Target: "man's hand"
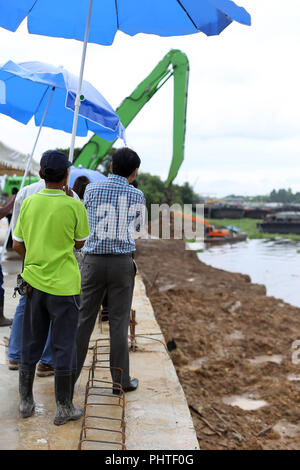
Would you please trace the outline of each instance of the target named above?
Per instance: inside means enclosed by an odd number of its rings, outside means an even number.
[[[3,207],[0,208],[0,219],[6,216],[11,213],[14,205],[15,198],[16,196],[14,195],[9,197],[8,196],[6,203]]]
[[[63,189],[65,192],[67,196],[73,197],[73,192],[69,187],[68,185],[67,185],[63,187]]]
[[[80,250],[84,245],[85,244],[85,240],[81,241],[78,241],[74,240],[75,244],[75,248],[76,250]]]

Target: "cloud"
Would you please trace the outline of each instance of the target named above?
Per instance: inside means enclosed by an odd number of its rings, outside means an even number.
[[[300,68],[298,56],[300,12],[298,0],[288,0],[288,7],[280,0],[239,0],[238,3],[248,9],[252,16],[252,27],[247,27],[234,23],[218,36],[209,38],[202,34],[183,37],[169,38],[141,35],[132,38],[122,33],[117,34],[114,44],[109,47],[90,44],[87,53],[85,79],[91,81],[115,108],[119,105],[151,71],[170,49],[179,49],[188,54],[190,69],[185,159],[176,181],[181,182],[187,180],[194,184],[197,178],[196,189],[221,195],[225,193],[264,193],[274,188],[291,186],[294,191],[300,189],[295,175],[299,171],[300,101]],[[136,117],[127,130],[128,145],[136,149],[142,156],[142,169],[166,178],[172,154],[173,86],[170,79]],[[1,53],[1,62],[11,59],[17,61],[44,60],[55,65],[62,65],[78,76],[82,44],[78,41],[50,38],[27,34],[25,22],[18,32],[13,33],[0,29]],[[0,140],[24,152],[30,152],[38,129],[31,123],[26,127],[0,114]],[[71,136],[62,132],[43,129],[35,158],[48,148],[69,146]],[[83,146],[89,138],[76,138],[76,146]]]

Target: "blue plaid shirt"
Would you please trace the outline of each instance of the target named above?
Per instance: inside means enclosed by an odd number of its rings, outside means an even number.
[[[104,181],[89,184],[86,188],[84,198],[84,204],[87,210],[90,230],[90,234],[84,245],[83,252],[87,254],[125,254],[136,250],[134,235],[135,231],[139,232],[144,224],[145,210],[145,199],[143,193],[129,184],[127,178],[112,174]]]

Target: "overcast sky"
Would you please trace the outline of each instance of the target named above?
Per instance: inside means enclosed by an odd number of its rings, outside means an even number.
[[[190,72],[185,153],[185,159],[175,182],[189,181],[197,192],[205,195],[221,197],[231,193],[249,195],[269,193],[273,188],[291,187],[293,191],[300,191],[300,73],[299,56],[300,34],[300,9],[299,0],[237,0],[238,4],[245,7],[253,17],[251,28],[234,22],[218,36],[208,37],[201,33],[186,37],[165,38],[143,35],[132,37],[118,32],[112,47],[89,44],[87,54],[85,76],[105,97],[113,107],[117,107],[151,71],[170,49],[175,48],[185,52],[190,62]],[[127,129],[127,144],[139,153],[142,159],[141,170],[167,178],[172,153],[173,85],[170,80],[144,108]],[[9,60],[20,61],[38,60],[59,65],[78,75],[82,44],[73,40],[50,38],[28,34],[25,22],[15,34],[0,28],[0,41],[1,47],[0,64]],[[30,153],[38,129],[31,122],[26,127],[8,117],[0,115],[0,139],[8,145],[26,153]],[[70,134],[44,128],[34,158],[39,159],[41,152],[49,148],[68,147],[70,143]],[[90,139],[90,135],[86,138],[76,138],[76,146],[82,146]]]

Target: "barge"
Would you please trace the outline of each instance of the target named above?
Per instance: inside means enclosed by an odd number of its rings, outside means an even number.
[[[285,234],[300,234],[300,212],[278,212],[273,214],[268,215],[262,222],[256,224],[260,232],[272,233]]]
[[[235,219],[239,219],[244,217],[245,211],[243,207],[231,205],[205,205],[204,208],[204,216],[208,218],[215,219],[222,219],[226,218]]]

